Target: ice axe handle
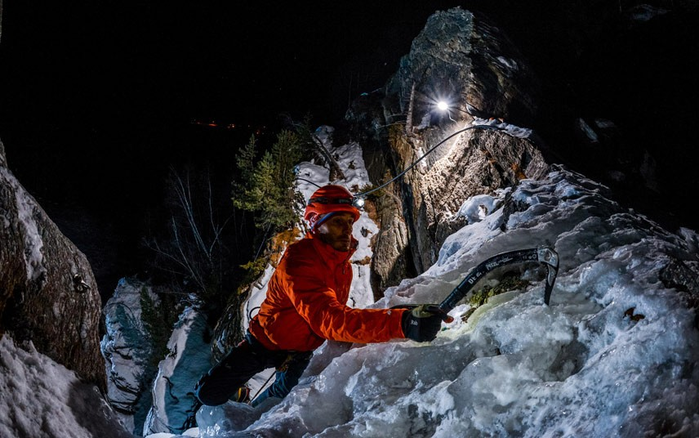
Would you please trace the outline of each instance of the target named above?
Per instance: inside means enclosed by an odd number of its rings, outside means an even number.
[[[453,322],[454,318],[447,313],[446,311],[442,310],[439,306],[435,305],[426,305],[422,310],[428,313],[438,315],[445,323],[449,323]],[[391,309],[407,309],[408,311],[412,311],[420,305],[405,304],[401,305],[392,306]]]
[[[502,253],[496,255],[484,261],[468,272],[466,276],[456,288],[440,303],[439,308],[446,313],[450,312],[469,292],[483,276],[497,268],[503,266],[517,263],[534,262],[546,263],[548,270],[546,282],[547,284],[544,300],[547,305],[549,300],[551,291],[557,274],[559,261],[558,254],[552,249],[541,245],[540,247],[525,249]]]
[[[439,315],[444,322],[446,323],[450,323],[454,321],[454,318],[448,314],[448,312],[444,310],[439,306],[435,305],[429,305],[425,310],[433,314]]]

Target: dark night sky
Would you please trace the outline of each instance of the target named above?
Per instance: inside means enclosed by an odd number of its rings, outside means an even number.
[[[133,169],[135,178],[173,155],[188,154],[191,148],[201,153],[201,141],[189,133],[192,119],[260,125],[274,123],[284,111],[299,119],[309,112],[317,123],[332,124],[343,115],[350,97],[383,85],[431,13],[459,2],[415,2],[420,5],[407,7],[405,2],[336,1],[332,2],[197,2],[173,7],[165,2],[113,1],[35,2],[30,0],[5,2],[0,50],[0,136],[5,144],[11,169],[39,196],[60,190],[77,194],[86,189],[84,181],[96,181],[89,188],[111,192],[122,190],[102,179],[124,177],[119,171]],[[79,183],[71,183],[79,175]]]

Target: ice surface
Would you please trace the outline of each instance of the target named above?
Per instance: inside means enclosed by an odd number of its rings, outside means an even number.
[[[443,330],[433,343],[423,344],[399,340],[385,344],[357,345],[331,359],[322,353],[314,357],[305,379],[289,396],[246,429],[246,433],[329,437],[354,436],[634,436],[662,431],[678,431],[689,437],[699,432],[699,418],[694,401],[697,395],[697,335],[694,312],[682,304],[683,295],[659,282],[659,273],[672,257],[696,262],[696,234],[686,230],[674,235],[606,198],[607,188],[574,173],[559,168],[542,181],[524,181],[513,193],[521,208],[505,217],[502,208],[452,235],[445,244],[438,263],[417,279],[405,281],[376,306],[388,306],[399,301],[425,302],[444,296],[470,267],[498,252],[549,243],[560,253],[561,268],[550,306],[543,305],[543,282],[533,277],[531,286],[495,297],[464,323],[458,319]],[[463,313],[468,306],[459,306],[453,313]]]

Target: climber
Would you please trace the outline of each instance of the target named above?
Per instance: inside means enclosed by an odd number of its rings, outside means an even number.
[[[361,214],[353,204],[354,198],[348,190],[338,185],[325,185],[313,194],[305,210],[304,218],[309,222],[310,232],[301,240],[289,246],[268,283],[267,295],[258,313],[250,322],[244,340],[235,347],[197,383],[196,396],[204,405],[220,405],[227,401],[250,402],[250,392],[245,383],[261,370],[274,367],[276,371],[274,383],[250,403],[255,407],[270,397],[284,398],[297,383],[308,364],[314,350],[327,340],[357,343],[376,343],[398,338],[408,338],[418,342],[433,341],[440,329],[442,320],[448,321],[450,317],[436,307],[423,305],[407,308],[381,309],[356,309],[346,306],[353,274],[350,259],[359,243],[352,236],[353,224]]]

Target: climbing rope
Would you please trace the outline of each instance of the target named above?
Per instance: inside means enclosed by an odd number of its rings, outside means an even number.
[[[469,130],[474,129],[499,130],[502,131],[502,129],[496,126],[488,125],[470,125],[451,134],[429,149],[429,150],[400,173],[390,180],[378,187],[362,193],[358,193],[355,197],[360,198],[364,198],[368,195],[385,187],[405,174],[442,144],[457,135]]]

